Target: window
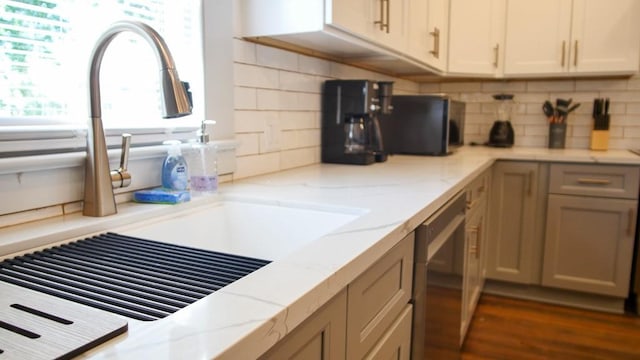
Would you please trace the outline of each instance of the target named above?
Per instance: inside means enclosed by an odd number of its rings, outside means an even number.
[[[125,130],[134,133],[134,144],[156,143],[169,136],[179,138],[182,131],[187,138],[203,117],[202,81],[201,8],[199,0],[7,0],[0,5],[0,122],[0,156],[56,149],[63,151],[84,147],[87,121],[89,117],[88,82],[91,51],[100,35],[114,22],[122,20],[142,21],[154,28],[163,37],[172,53],[181,79],[190,83],[194,98],[194,114],[188,117],[173,119],[162,119],[160,113],[160,90],[157,59],[154,52],[144,39],[133,33],[120,33],[109,46],[102,61],[100,77],[101,84],[102,116],[107,134],[115,137],[108,143],[119,144],[118,135]]]

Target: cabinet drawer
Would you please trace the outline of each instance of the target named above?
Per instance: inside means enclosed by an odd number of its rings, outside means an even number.
[[[550,168],[550,177],[549,192],[557,194],[578,195],[633,199],[638,199],[640,172],[639,167],[628,166],[586,165],[556,164],[552,164]]]
[[[411,233],[353,282],[348,287],[347,330],[347,336],[349,340],[347,346],[347,359],[361,359],[370,351],[405,308],[410,299],[412,288],[414,233]]]

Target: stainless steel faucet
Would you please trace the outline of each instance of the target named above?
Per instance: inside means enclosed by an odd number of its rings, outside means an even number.
[[[121,162],[119,170],[110,171],[105,135],[101,115],[101,109],[99,75],[102,59],[106,49],[115,36],[124,31],[131,31],[142,36],[155,50],[160,68],[161,82],[163,93],[163,117],[170,118],[183,116],[191,114],[191,105],[186,91],[178,76],[172,56],[166,44],[160,35],[152,28],[144,23],[131,21],[121,21],[113,24],[98,40],[93,50],[89,77],[91,118],[89,124],[87,139],[87,152],[85,177],[83,215],[98,217],[110,215],[117,213],[113,188],[126,187],[131,183],[131,177],[127,170],[127,163],[130,140],[130,135],[124,133]]]

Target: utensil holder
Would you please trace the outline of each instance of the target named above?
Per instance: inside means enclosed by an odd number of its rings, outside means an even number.
[[[566,133],[567,123],[551,123],[549,126],[548,148],[565,148]]]

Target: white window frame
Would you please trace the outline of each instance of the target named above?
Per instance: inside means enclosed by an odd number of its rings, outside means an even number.
[[[0,203],[0,218],[4,215],[80,201],[82,197],[82,182],[77,179],[84,164],[86,141],[86,131],[64,125],[29,132],[14,124],[15,128],[0,135],[0,149],[11,156],[3,156],[0,150],[0,195],[5,200]],[[204,118],[217,120],[211,137],[218,147],[219,164],[218,169],[221,175],[234,173],[236,166],[235,150],[238,144],[234,139],[233,50],[234,22],[235,18],[235,0],[200,0],[202,19],[203,90],[191,89],[195,96],[202,96],[204,105]],[[129,161],[133,176],[132,186],[116,193],[128,192],[159,185],[159,180],[154,179],[167,149],[163,146],[152,145],[132,148]],[[65,142],[79,151],[32,156],[27,149],[51,149],[50,142]],[[121,129],[106,129],[108,144],[119,147]],[[194,127],[174,127],[172,135],[179,138],[192,137]],[[118,164],[120,150],[109,150],[109,156],[112,167]],[[134,138],[145,138],[152,143],[153,134],[136,133],[136,129],[127,129],[133,132]],[[13,150],[6,151],[9,147],[3,148],[5,141],[15,141]],[[38,187],[38,195],[33,190],[34,181]],[[50,199],[42,194],[53,194]]]

